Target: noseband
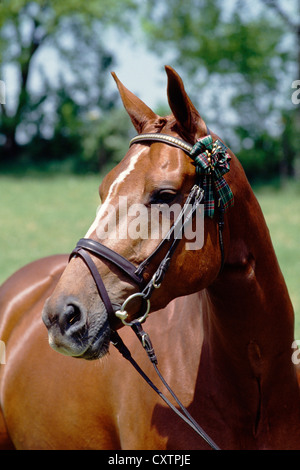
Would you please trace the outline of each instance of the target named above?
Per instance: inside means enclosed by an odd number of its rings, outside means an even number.
[[[161,393],[133,360],[130,353],[117,333],[112,330],[111,341],[126,359],[130,361],[147,382],[175,412],[191,426],[214,450],[219,448],[192,418],[166,383],[156,367],[157,361],[150,339],[141,327],[141,323],[145,321],[150,310],[150,298],[154,289],[159,288],[168,269],[173,254],[180,241],[184,229],[193,217],[197,209],[205,197],[205,191],[202,186],[198,171],[196,184],[192,188],[177,218],[167,234],[152,253],[137,267],[119,254],[100,243],[91,239],[81,238],[69,258],[78,256],[85,262],[95,282],[99,294],[105,306],[109,318],[118,317],[125,325],[129,325],[137,335],[161,379],[181,408],[183,413],[179,412]],[[129,296],[119,308],[114,308],[99,272],[90,254],[94,255],[113,264],[139,287],[139,291]],[[214,153],[209,152],[201,140],[193,146],[179,138],[163,134],[140,134],[132,139],[130,144],[160,142],[179,148],[184,151],[197,162],[199,151],[194,155],[196,145],[198,150],[205,150],[204,161],[208,163],[207,167],[209,172],[213,169],[210,156]],[[221,196],[218,201],[218,207],[219,217],[218,224],[221,255],[221,270],[224,263],[223,233],[225,208]],[[166,253],[163,257],[149,282],[145,282],[143,275],[146,269],[157,255],[161,252],[162,248],[166,248]],[[129,303],[138,298],[142,303],[139,314],[139,319],[127,322],[128,315],[127,311]],[[217,141],[222,146],[217,146],[213,143],[210,149],[225,149],[224,145]]]

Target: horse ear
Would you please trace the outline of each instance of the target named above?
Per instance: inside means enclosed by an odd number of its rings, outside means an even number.
[[[144,131],[145,127],[149,121],[157,120],[160,117],[154,113],[144,102],[137,97],[125,87],[114,72],[111,73],[117,85],[124,106],[131,119],[132,122],[139,134]]]
[[[183,82],[181,78],[173,68],[169,66],[164,66],[168,77],[168,87],[167,89],[169,105],[184,137],[188,140],[194,140],[207,134],[207,128],[205,123],[191,101],[185,90]]]

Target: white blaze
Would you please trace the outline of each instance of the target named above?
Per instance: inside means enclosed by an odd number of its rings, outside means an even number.
[[[118,191],[119,185],[125,181],[125,180],[134,169],[137,162],[140,156],[147,149],[143,148],[131,157],[128,167],[122,172],[119,175],[115,180],[110,187],[109,192],[105,201],[102,205],[98,207],[96,217],[95,219],[85,236],[85,238],[89,238],[91,235],[97,228],[101,219],[110,206],[112,198]]]

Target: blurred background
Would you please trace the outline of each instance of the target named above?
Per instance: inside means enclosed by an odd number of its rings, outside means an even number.
[[[299,234],[300,222],[300,85],[295,81],[300,80],[300,0],[163,0],[80,0],[49,1],[0,0],[0,78],[5,84],[5,103],[0,105],[0,282],[22,265],[38,257],[59,252],[70,251],[92,222],[98,203],[97,188],[104,174],[123,157],[134,131],[122,105],[110,72],[114,70],[125,85],[159,114],[168,114],[164,65],[172,65],[182,76],[188,93],[210,128],[219,134],[239,158],[262,206],[296,311],[296,331],[300,340],[300,294],[299,290],[300,260]]]

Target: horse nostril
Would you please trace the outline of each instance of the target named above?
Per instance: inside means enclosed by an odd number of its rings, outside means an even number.
[[[81,320],[81,312],[79,307],[75,305],[71,304],[68,304],[65,310],[64,315],[64,322],[67,328],[73,325]]]

